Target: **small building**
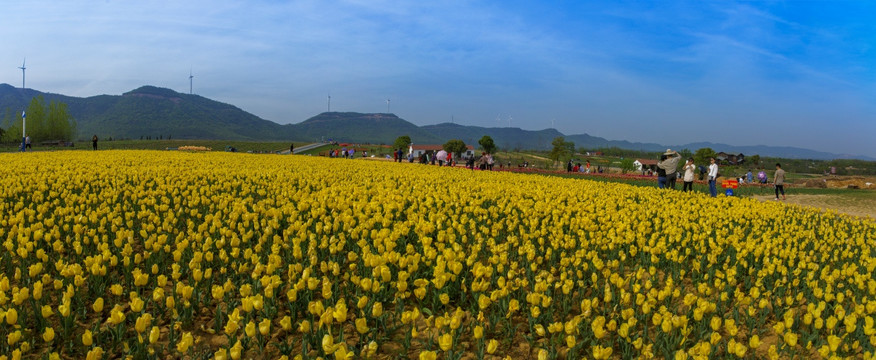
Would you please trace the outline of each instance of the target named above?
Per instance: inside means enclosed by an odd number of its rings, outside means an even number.
[[[737,154],[733,154],[722,152],[718,152],[715,157],[718,162],[724,164],[736,165],[744,163],[744,158],[745,160],[744,154],[741,153]]]
[[[657,170],[657,166],[658,162],[657,160],[642,159],[638,159],[633,162],[636,167],[637,171],[643,172],[648,170],[655,171]]]
[[[439,151],[443,150],[443,145],[411,145],[410,149],[413,154],[414,158],[418,158],[420,155],[425,154],[434,155]],[[463,157],[466,158],[474,156],[474,147],[471,145],[466,145],[467,151],[462,154]]]

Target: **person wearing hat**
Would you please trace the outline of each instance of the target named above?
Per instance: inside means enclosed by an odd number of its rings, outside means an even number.
[[[665,170],[666,182],[666,187],[671,189],[675,189],[675,187],[677,176],[677,169],[679,161],[681,157],[679,153],[668,148],[665,153],[661,155],[661,158],[657,165],[661,169]]]

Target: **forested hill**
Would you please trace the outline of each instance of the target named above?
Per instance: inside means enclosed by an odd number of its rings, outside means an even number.
[[[17,88],[7,84],[0,84],[0,114],[4,119],[0,125],[5,128],[14,121],[20,121],[20,113],[34,97],[42,96],[46,102],[56,101],[64,103],[77,124],[79,139],[86,139],[95,134],[102,138],[123,138],[138,139],[142,137],[187,139],[266,140],[314,141],[331,139],[343,142],[391,144],[398,136],[409,135],[416,144],[440,144],[452,139],[462,139],[465,143],[477,146],[477,140],[486,134],[493,138],[497,146],[504,149],[548,149],[554,137],[564,136],[578,148],[590,149],[614,147],[633,150],[658,151],[666,148],[695,150],[707,146],[717,151],[734,152],[778,157],[822,159],[851,158],[874,160],[864,156],[834,154],[793,147],[741,146],[705,143],[669,145],[611,140],[586,134],[565,135],[554,129],[534,130],[506,127],[478,127],[448,123],[418,126],[393,114],[381,113],[333,112],[322,113],[296,124],[283,125],[260,118],[232,105],[212,100],[198,95],[184,94],[168,89],[151,86],[144,86],[120,95],[101,95],[81,98]]]

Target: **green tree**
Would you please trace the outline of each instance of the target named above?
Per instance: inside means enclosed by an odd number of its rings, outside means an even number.
[[[47,105],[41,95],[32,99],[26,111],[26,135],[31,137],[32,142],[48,140],[62,140],[69,141],[73,140],[76,134],[77,124],[68,111],[66,104],[58,102],[52,101]],[[3,141],[10,141],[15,142],[19,141],[22,133],[20,118],[12,119],[7,108],[7,113],[3,121],[8,124]]]
[[[697,150],[694,154],[694,160],[696,164],[703,165],[709,165],[710,161],[709,159],[714,157],[718,154],[712,149],[707,147],[705,148],[701,148]]]
[[[752,155],[747,159],[747,163],[748,162],[754,166],[758,166],[761,160],[760,155]]]
[[[493,139],[489,136],[488,135],[484,135],[478,142],[482,149],[486,152],[490,154],[493,154],[497,148],[495,144]]]
[[[624,175],[625,173],[634,171],[636,169],[633,158],[625,158],[620,161],[620,165],[621,171]]]
[[[550,153],[550,157],[555,163],[560,161],[562,159],[570,158],[574,152],[574,143],[565,141],[564,137],[560,136],[555,138],[552,142],[552,149]]]
[[[448,141],[443,145],[443,149],[448,152],[455,154],[457,158],[460,158],[462,153],[466,151],[467,147],[465,143],[461,140],[457,139],[453,139]]]
[[[395,140],[394,144],[394,148],[397,149],[407,149],[412,143],[410,136],[406,135],[402,135],[404,136],[400,136]]]
[[[686,160],[691,157],[692,157],[693,154],[689,149],[685,148],[681,150],[680,149],[679,153],[682,158],[683,159],[679,162],[682,166]]]

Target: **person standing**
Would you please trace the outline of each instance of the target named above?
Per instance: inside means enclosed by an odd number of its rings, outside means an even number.
[[[571,158],[567,163],[567,172],[572,172],[573,164]]]
[[[25,149],[32,149],[31,140],[30,136],[28,134],[25,139]]]
[[[93,134],[92,140],[93,146],[93,150],[97,150],[98,136],[97,138],[96,133],[94,136]]]
[[[291,144],[290,147],[290,155],[293,154],[294,154],[294,144]]]
[[[774,179],[775,191],[776,196],[775,200],[779,200],[779,195],[781,192],[782,200],[786,200],[784,189],[785,171],[781,167],[780,163],[776,163],[776,171],[774,175]]]
[[[666,149],[668,150],[661,156],[661,160],[657,166],[665,170],[665,176],[666,186],[671,189],[675,189],[676,182],[677,178],[677,170],[678,164],[681,158],[679,153],[670,149]]]
[[[660,156],[656,171],[657,173],[658,189],[665,189],[667,184],[667,180],[666,171],[661,165],[668,157],[664,154]]]
[[[692,186],[694,179],[696,168],[692,157],[687,160],[687,161],[683,168],[684,172],[683,181],[683,191],[688,192],[692,191]]]
[[[716,183],[716,179],[718,175],[718,166],[714,157],[710,158],[710,164],[708,173],[708,177],[709,189],[711,197],[716,197],[717,195]]]

